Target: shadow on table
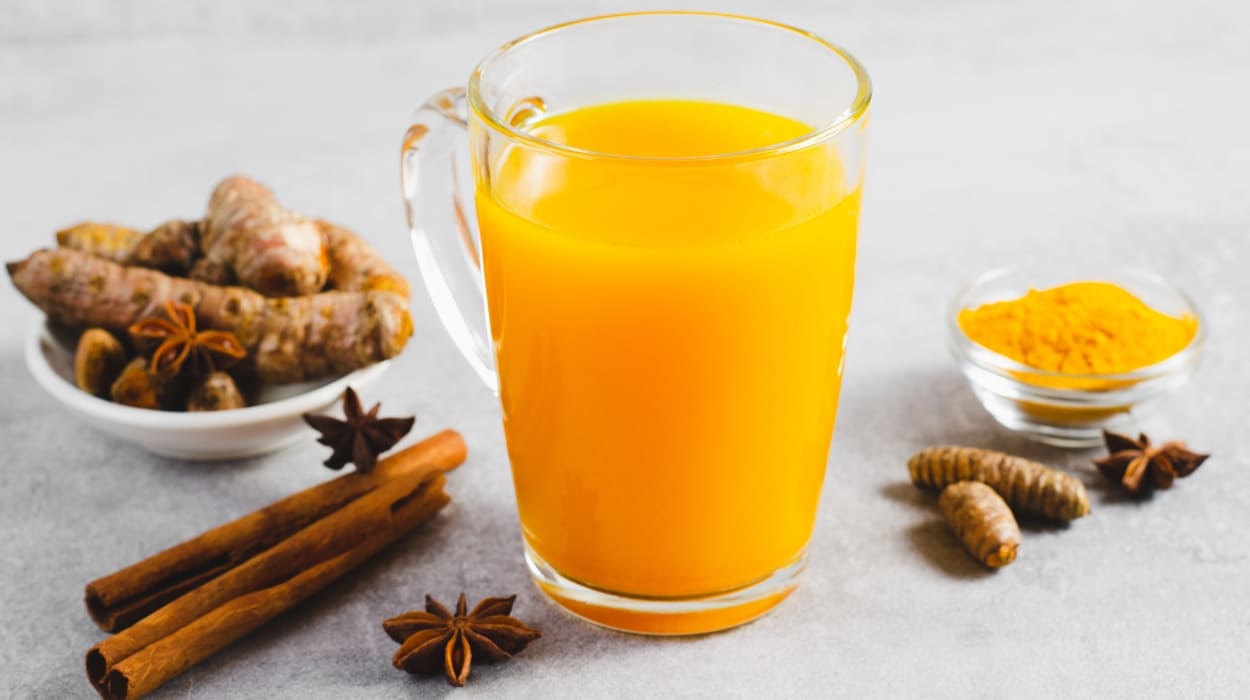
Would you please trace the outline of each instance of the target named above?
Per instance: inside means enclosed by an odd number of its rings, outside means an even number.
[[[955,538],[938,513],[935,499],[932,494],[921,491],[908,482],[895,482],[882,487],[881,492],[885,497],[934,514],[930,518],[907,528],[904,533],[906,541],[932,568],[952,578],[965,579],[978,579],[994,574],[970,557]]]

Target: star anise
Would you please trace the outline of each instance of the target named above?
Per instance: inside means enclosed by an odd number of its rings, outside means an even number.
[[[411,430],[415,422],[415,417],[391,418],[378,418],[380,404],[375,404],[367,413],[363,412],[359,398],[354,390],[348,387],[343,396],[344,421],[324,415],[304,414],[305,421],[322,435],[317,442],[333,448],[333,454],[323,463],[326,467],[337,470],[350,462],[355,464],[358,471],[369,471],[375,466],[377,458],[391,448]]]
[[[139,320],[128,329],[131,338],[140,346],[156,344],[151,361],[151,371],[161,378],[170,379],[180,375],[189,367],[194,377],[203,377],[217,370],[226,368],[246,357],[246,349],[232,332],[212,330],[198,330],[194,310],[187,304],[170,299],[164,306],[164,315],[152,315]]]
[[[467,613],[466,596],[461,592],[454,615],[430,596],[426,595],[424,611],[412,611],[384,621],[383,626],[389,636],[402,645],[393,658],[393,666],[410,673],[428,675],[443,671],[452,686],[463,686],[468,678],[474,655],[491,663],[507,660],[542,634],[510,615],[516,596],[485,598]]]
[[[1197,469],[1209,456],[1187,450],[1184,442],[1170,441],[1157,446],[1152,445],[1148,437],[1141,433],[1137,439],[1103,430],[1103,438],[1110,455],[1094,462],[1102,474],[1109,479],[1119,483],[1133,495],[1143,495],[1154,488],[1165,489],[1170,488],[1176,478],[1187,476]]]

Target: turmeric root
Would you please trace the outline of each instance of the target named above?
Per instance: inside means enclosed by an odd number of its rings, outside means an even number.
[[[225,410],[245,407],[246,403],[234,380],[231,375],[223,371],[215,371],[198,381],[193,386],[187,401],[186,410],[192,412]]]
[[[57,244],[124,264],[143,266],[219,285],[241,284],[269,296],[297,296],[330,289],[342,291],[390,291],[409,298],[409,284],[396,269],[384,261],[375,249],[352,231],[327,221],[308,219],[281,206],[271,191],[246,177],[234,176],[219,182],[210,199],[208,211],[203,221],[172,220],[146,233],[131,228],[96,222],[82,223],[57,232]]]
[[[100,328],[91,328],[83,333],[78,342],[75,355],[75,376],[77,387],[90,394],[103,397],[107,394],[112,384],[126,363],[126,352],[119,340],[108,331]]]
[[[1020,540],[1020,531],[1010,508],[994,489],[987,485],[976,481],[960,481],[945,487],[939,499],[939,506],[946,521],[967,551],[989,568],[1000,568],[1015,560]]]
[[[326,248],[329,253],[329,286],[333,289],[347,291],[362,291],[377,290],[394,292],[408,298],[410,293],[407,281],[395,268],[384,261],[377,250],[351,230],[320,219],[317,223],[325,238]]]
[[[222,181],[212,193],[207,214],[202,223],[200,241],[203,258],[195,264],[191,274],[198,279],[221,284],[229,281],[224,275],[231,274],[241,284],[269,296],[298,296],[320,292],[327,281],[329,263],[324,238],[316,222],[301,216],[283,207],[268,188],[243,176],[233,176]]]
[[[104,223],[92,222],[84,222],[56,232],[56,239],[59,246],[71,248],[121,263],[128,263],[131,251],[136,241],[144,235],[141,231],[127,227]]]
[[[979,481],[993,488],[1015,509],[1022,513],[1056,520],[1069,521],[1087,515],[1091,509],[1082,483],[1069,475],[1036,462],[999,452],[965,447],[944,446],[925,449],[909,458],[908,466],[912,481],[918,487],[938,491],[957,481]]]
[[[199,253],[198,233],[199,222],[171,220],[146,233],[117,225],[86,222],[57,232],[58,245],[88,253],[120,263],[154,268],[170,274],[186,275]]]
[[[110,388],[110,396],[115,403],[140,408],[161,409],[163,394],[154,375],[149,371],[147,359],[140,357],[135,357],[127,364]]]
[[[268,298],[243,287],[226,287],[167,275],[155,270],[120,264],[66,247],[37,251],[25,260],[7,264],[8,271],[19,291],[52,318],[77,325],[98,326],[120,334],[141,318],[152,314],[169,299],[190,303],[202,328],[232,331],[249,353],[242,370],[265,383],[287,383],[340,375],[395,356],[402,350],[413,329],[405,298],[386,291],[345,292],[335,291],[290,298]]]
[[[175,219],[165,222],[135,242],[128,263],[160,270],[168,274],[185,275],[191,268],[193,262],[199,254],[199,222]]]

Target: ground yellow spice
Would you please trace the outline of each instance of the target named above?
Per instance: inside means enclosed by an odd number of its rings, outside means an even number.
[[[1104,282],[1076,282],[1045,290],[1032,290],[1019,299],[988,304],[959,312],[958,322],[965,334],[976,343],[1028,366],[1045,371],[1084,374],[1108,374],[1128,372],[1162,361],[1183,349],[1193,338],[1197,330],[1197,320],[1190,316],[1174,317],[1158,311],[1119,286]]]

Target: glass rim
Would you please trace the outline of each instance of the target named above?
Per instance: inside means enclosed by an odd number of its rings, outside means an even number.
[[[866,114],[872,98],[871,82],[865,68],[849,51],[811,32],[780,22],[739,14],[704,11],[639,11],[594,16],[553,25],[527,34],[499,46],[482,59],[473,70],[467,88],[467,100],[471,110],[490,127],[512,140],[526,146],[558,155],[583,159],[608,159],[639,162],[698,163],[750,160],[791,152],[819,144],[839,134]],[[643,156],[592,150],[562,144],[539,137],[513,126],[487,106],[481,96],[481,87],[484,76],[492,64],[511,50],[560,32],[593,23],[641,17],[682,17],[732,20],[785,31],[798,38],[816,43],[838,57],[852,70],[856,83],[856,93],[848,106],[826,123],[795,137],[752,149],[692,156]]]

